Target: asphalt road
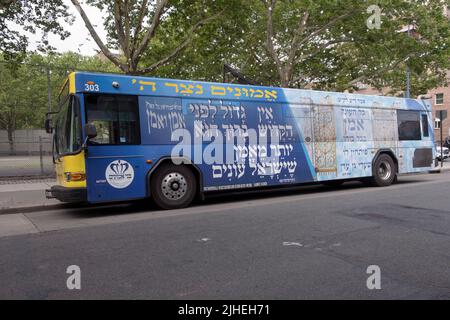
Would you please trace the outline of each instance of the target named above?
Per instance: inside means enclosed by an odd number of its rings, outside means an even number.
[[[254,194],[227,195],[209,199],[204,204],[182,210],[159,211],[140,203],[129,205],[75,209],[0,216],[0,299],[110,298],[125,299],[350,299],[450,299],[450,173],[401,177],[398,184],[387,188],[369,188],[351,182],[339,188],[313,186]],[[366,285],[368,265],[378,265],[381,271],[381,290],[369,290]],[[81,270],[81,290],[67,290],[68,265],[78,265]]]

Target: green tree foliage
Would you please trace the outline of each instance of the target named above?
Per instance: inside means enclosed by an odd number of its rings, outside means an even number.
[[[112,61],[119,69],[128,74],[144,74],[149,73],[170,62],[188,47],[201,29],[208,24],[221,17],[224,11],[232,8],[236,0],[199,0],[195,1],[177,0],[86,0],[87,4],[97,7],[105,12],[104,26],[108,34],[106,44],[100,38],[91,23],[88,15],[78,0],[70,0],[80,14],[92,37],[106,57]],[[120,50],[120,56],[113,54],[110,50],[111,48]],[[145,64],[140,63],[142,59],[146,60]]]
[[[17,57],[18,54],[25,54],[28,43],[26,32],[33,34],[41,32],[42,36],[37,48],[42,51],[47,51],[53,49],[48,41],[48,34],[51,33],[58,35],[63,39],[69,36],[69,32],[63,28],[62,23],[71,23],[71,18],[67,13],[68,8],[63,2],[63,0],[0,0],[0,50],[5,58]]]
[[[96,57],[87,57],[74,53],[66,53],[64,54],[54,54],[45,56],[37,54],[30,54],[25,57],[23,62],[19,63],[10,61],[6,61],[0,57],[0,130],[8,130],[9,133],[16,129],[29,128],[41,128],[44,122],[45,114],[48,110],[48,83],[47,72],[50,72],[50,90],[52,97],[52,110],[57,108],[57,98],[61,87],[68,74],[72,71],[77,70],[81,70],[97,72],[112,72],[117,70],[112,63],[100,59]]]
[[[239,66],[253,64],[255,60],[250,49],[246,47],[248,38],[255,33],[254,26],[246,20],[254,14],[251,1],[239,1],[228,0],[225,4],[218,1],[211,1],[208,6],[191,7],[181,8],[168,19],[166,24],[160,28],[160,32],[155,37],[151,47],[145,53],[142,60],[143,65],[151,64],[158,60],[158,57],[163,56],[178,44],[180,38],[188,28],[189,22],[201,8],[209,12],[221,12],[220,16],[198,30],[192,41],[191,45],[182,52],[170,63],[161,66],[150,73],[154,76],[211,81],[223,81],[223,63],[235,64],[239,62]]]
[[[410,65],[412,73],[412,95],[418,95],[445,82],[445,70],[450,69],[450,27],[448,18],[442,12],[448,0],[412,1],[401,1],[381,0],[377,1],[327,0],[247,0],[232,4],[234,9],[225,11],[217,21],[211,23],[199,33],[189,48],[173,62],[151,73],[162,76],[211,80],[216,81],[222,79],[222,65],[227,62],[239,69],[248,77],[261,84],[300,88],[311,88],[336,91],[353,90],[360,82],[377,88],[386,87],[392,88],[392,94],[397,94],[405,89],[406,64]],[[381,10],[381,24],[379,28],[369,28],[368,23],[375,12],[367,10],[374,2]],[[159,54],[159,46],[153,46],[147,55]],[[161,34],[173,32],[177,27],[175,23]],[[408,36],[405,27],[411,25],[412,36]]]
[[[174,0],[86,0],[82,7],[77,0],[72,0],[89,26],[89,11],[83,11],[91,6],[96,6],[105,12],[104,25],[108,35],[106,43],[95,37],[95,30],[91,33],[102,51],[121,72],[175,78],[218,81],[222,79],[223,64],[227,63],[241,70],[246,77],[264,85],[319,89],[340,91],[354,90],[360,82],[377,88],[388,87],[392,89],[392,94],[401,94],[405,88],[406,65],[412,70],[412,96],[423,93],[428,89],[445,83],[445,71],[450,69],[450,27],[448,18],[443,15],[443,7],[450,4],[450,0],[406,1],[380,0],[376,1],[330,0]],[[375,3],[381,10],[380,28],[369,28],[367,22],[375,12],[367,10]],[[409,37],[404,28],[410,24],[413,34]],[[111,49],[120,50],[121,54],[112,54]],[[70,64],[77,68],[76,59]],[[48,27],[48,31],[62,29]],[[58,8],[56,1],[52,7]],[[43,11],[47,6],[42,4]]]

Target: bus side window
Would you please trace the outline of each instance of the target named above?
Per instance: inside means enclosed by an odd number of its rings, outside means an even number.
[[[115,144],[132,145],[136,145],[140,144],[139,114],[138,105],[138,100],[136,96],[102,95],[86,95],[87,122],[95,125],[97,132],[97,137],[89,141],[90,144],[97,145],[110,145]]]
[[[397,110],[397,115],[399,138],[400,141],[417,141],[422,139],[421,131],[420,118],[420,113],[417,111],[401,110]]]
[[[428,116],[426,114],[422,114],[421,117],[422,121],[422,125],[423,137],[429,137],[429,131]]]

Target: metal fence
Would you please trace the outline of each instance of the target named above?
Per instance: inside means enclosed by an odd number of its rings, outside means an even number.
[[[110,72],[116,70],[111,64],[101,58],[76,56],[76,53],[51,57],[44,57],[36,55],[30,55],[22,62],[11,60],[6,60],[0,54],[0,175],[0,180],[14,179],[54,175],[54,168],[52,158],[52,149],[51,136],[43,130],[46,111],[58,111],[58,97],[62,85],[70,72],[75,71]],[[12,133],[8,134],[8,129],[15,129]],[[23,129],[25,128],[39,128],[37,129]],[[90,71],[91,66],[96,68]]]
[[[13,132],[12,139],[8,139],[8,133],[4,130],[0,130],[0,179],[20,179],[32,177],[48,177],[54,175],[54,168],[52,158],[52,144],[51,135],[47,134],[44,130],[36,129],[28,129],[24,130],[17,130]]]

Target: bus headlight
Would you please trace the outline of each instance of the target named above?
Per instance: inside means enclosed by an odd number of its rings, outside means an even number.
[[[67,182],[85,181],[86,179],[86,174],[82,172],[65,172],[65,177]]]

